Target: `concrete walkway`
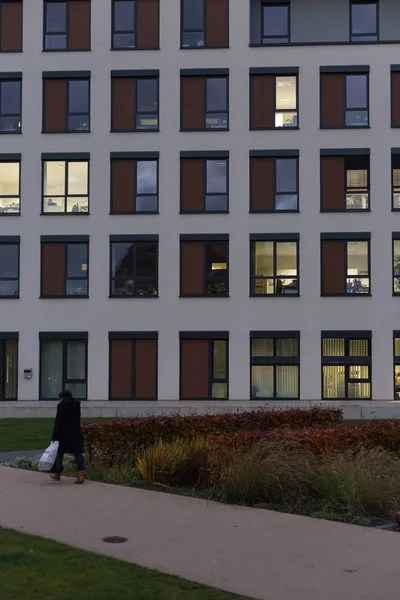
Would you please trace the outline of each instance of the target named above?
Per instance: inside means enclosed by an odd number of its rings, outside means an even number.
[[[287,515],[261,510],[227,506],[215,503],[165,494],[90,482],[78,487],[68,478],[58,484],[50,481],[48,475],[0,467],[0,526],[53,539],[80,548],[111,556],[182,577],[194,581],[263,600],[390,600],[398,598],[400,586],[400,535],[393,533]],[[121,536],[129,539],[125,544],[111,545],[101,540],[108,536]]]

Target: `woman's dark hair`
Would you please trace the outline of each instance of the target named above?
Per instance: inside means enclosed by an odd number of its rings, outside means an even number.
[[[72,397],[72,394],[69,390],[65,389],[60,391],[58,396],[61,400],[62,399],[69,397]]]

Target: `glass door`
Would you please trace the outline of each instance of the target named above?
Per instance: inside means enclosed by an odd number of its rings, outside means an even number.
[[[17,400],[18,365],[18,339],[4,339],[0,341],[0,401],[8,401]]]

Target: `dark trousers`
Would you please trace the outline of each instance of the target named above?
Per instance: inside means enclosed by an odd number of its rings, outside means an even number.
[[[80,453],[76,453],[75,455],[74,453],[74,458],[79,471],[84,471],[85,467],[84,458],[82,454]],[[63,471],[63,464],[64,452],[59,452],[57,456],[56,464],[56,468],[55,472],[60,473]]]

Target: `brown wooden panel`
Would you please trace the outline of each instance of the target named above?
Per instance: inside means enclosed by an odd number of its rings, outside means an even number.
[[[204,280],[205,258],[204,254],[205,250],[204,242],[181,242],[181,295],[200,295],[204,294]]]
[[[392,72],[391,77],[391,86],[392,118],[392,125],[400,128],[400,72]]]
[[[204,211],[205,207],[205,159],[181,159],[181,212],[189,212]]]
[[[159,48],[159,0],[137,0],[137,20],[136,43],[136,48]]]
[[[112,78],[112,131],[125,130],[135,130],[135,82],[134,78]]]
[[[68,49],[73,50],[90,50],[91,24],[91,7],[90,0],[75,0],[69,2],[69,20],[68,43]]]
[[[275,76],[271,75],[251,75],[251,129],[272,128],[275,126]]]
[[[345,280],[346,256],[346,242],[342,240],[322,240],[321,245],[322,243],[321,259],[322,263],[321,267],[322,285],[322,294],[334,295],[337,294],[345,294],[346,288]]]
[[[42,246],[42,263],[41,286],[41,297],[49,296],[53,297],[57,296],[61,297],[65,295],[65,243],[44,243]]]
[[[67,127],[67,81],[63,79],[44,79],[44,93],[43,108],[44,112],[43,127],[44,132],[50,132],[65,131]]]
[[[205,128],[205,77],[182,77],[181,84],[181,120],[181,129],[184,130],[200,130]]]
[[[135,193],[134,188],[135,160],[131,159],[112,159],[111,164],[111,213],[132,213],[135,209]]]
[[[133,395],[132,383],[133,379],[132,344],[132,340],[110,340],[110,395],[111,399],[131,399]]]
[[[271,158],[257,157],[251,157],[251,186],[250,211],[273,211],[275,205],[274,198],[275,194],[274,190],[275,170],[275,159]]]
[[[157,340],[137,340],[136,343],[135,368],[135,398],[140,399],[157,399]]]
[[[341,74],[322,74],[321,79],[321,126],[323,127],[340,128],[345,126],[345,75]]]
[[[185,339],[181,341],[181,399],[208,399],[209,395],[209,346],[210,348],[209,340],[195,340]]]
[[[1,23],[0,42],[0,51],[17,51],[22,50],[22,1],[20,2],[1,2],[1,14],[0,19]]]
[[[321,172],[322,184],[321,188],[322,194],[322,210],[345,210],[345,172],[344,157],[335,156],[333,157],[321,157]]]
[[[206,0],[206,47],[228,47],[229,31],[229,0]]]

